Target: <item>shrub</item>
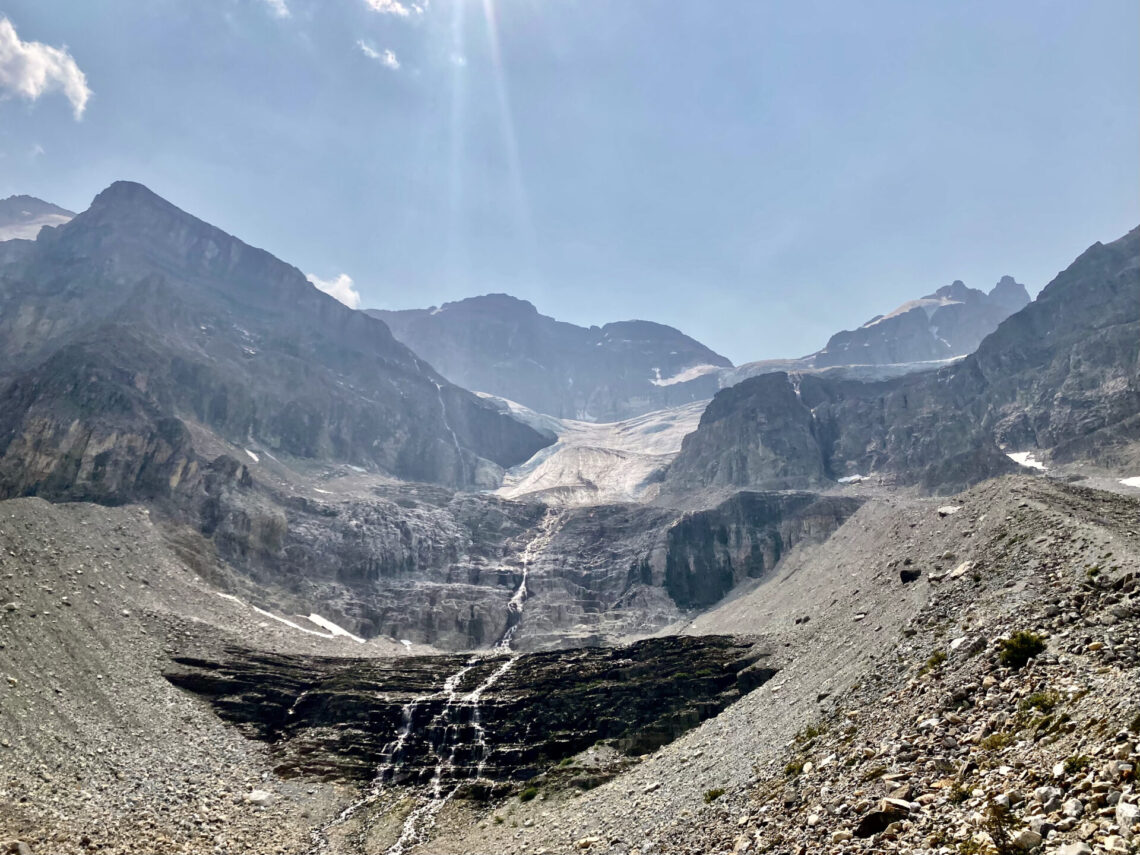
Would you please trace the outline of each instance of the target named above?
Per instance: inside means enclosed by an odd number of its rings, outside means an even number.
[[[987,751],[998,751],[1010,745],[1013,741],[1012,736],[1007,732],[997,732],[982,739],[979,743],[979,747]]]
[[[713,788],[706,791],[704,795],[704,801],[707,805],[724,795],[725,791],[723,788]]]
[[[983,829],[988,833],[999,855],[1015,855],[1019,850],[1013,841],[1016,832],[1022,824],[1012,813],[1008,807],[997,804],[991,797],[988,801],[983,825]]]
[[[1046,648],[1046,643],[1043,637],[1030,631],[1018,631],[1002,642],[999,657],[1000,664],[1015,670],[1019,670],[1027,664],[1029,660],[1043,652]]]
[[[787,764],[784,770],[785,776],[791,778],[797,777],[802,773],[804,764],[802,760],[793,760]]]
[[[1056,708],[1060,701],[1060,696],[1057,692],[1051,691],[1033,693],[1021,702],[1019,706],[1022,711],[1036,710],[1045,715],[1049,714]]]
[[[528,802],[536,798],[539,793],[538,787],[533,786],[528,786],[521,791],[519,795],[520,802]]]
[[[809,724],[796,735],[795,741],[800,744],[809,742],[822,734],[824,730],[822,726],[813,724]]]
[[[971,798],[972,794],[971,790],[959,784],[952,789],[948,797],[950,802],[955,805],[959,805]]]
[[[934,651],[926,661],[924,667],[919,671],[920,675],[924,675],[937,668],[945,662],[948,657],[946,653],[940,649]]]
[[[1067,758],[1064,762],[1064,770],[1066,774],[1073,775],[1081,771],[1091,762],[1089,757],[1082,755],[1075,755]]]

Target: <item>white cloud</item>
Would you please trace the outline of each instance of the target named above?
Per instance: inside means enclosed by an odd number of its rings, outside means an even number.
[[[331,279],[325,280],[311,274],[307,274],[307,279],[317,288],[333,297],[350,308],[357,309],[361,301],[361,295],[356,291],[352,278],[346,274],[342,273]]]
[[[413,3],[409,6],[397,0],[364,0],[373,11],[378,13],[395,15],[401,17],[408,17],[413,11],[417,14],[423,14],[428,2],[418,3]]]
[[[286,0],[263,0],[273,14],[279,18],[288,18],[291,14],[286,2]]]
[[[48,92],[59,90],[70,100],[76,120],[81,119],[91,92],[85,76],[65,47],[57,48],[33,41],[22,42],[17,34],[14,26],[7,17],[0,17],[0,93],[18,96],[33,101]]]
[[[381,51],[377,50],[363,40],[358,40],[357,45],[364,55],[371,59],[379,62],[383,65],[393,70],[398,70],[400,67],[400,63],[392,50],[388,49]]]

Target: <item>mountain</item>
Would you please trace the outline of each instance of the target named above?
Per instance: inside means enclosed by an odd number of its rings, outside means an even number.
[[[541,315],[531,303],[501,293],[460,300],[427,310],[371,311],[367,313],[386,322],[395,336],[456,385],[512,400],[547,415],[586,421],[615,421],[668,407],[710,398],[718,388],[717,370],[731,367],[730,361],[672,327],[646,321],[635,320],[584,328]]]
[[[302,459],[337,461],[402,478],[456,485],[497,484],[501,469],[525,460],[551,440],[445,380],[391,336],[384,323],[349,309],[314,288],[299,270],[176,208],[141,185],[119,181],[98,195],[89,209],[62,227],[42,232],[36,241],[0,245],[0,496],[38,494],[54,498],[90,498],[112,502],[197,488],[210,464],[202,449],[224,443]]]
[[[1140,237],[1139,228],[1111,244],[1094,244],[1051,282],[1034,301],[1005,320],[969,357],[939,370],[871,383],[809,375],[774,374],[753,378],[719,393],[704,413],[698,429],[683,440],[681,452],[671,466],[661,493],[678,497],[702,489],[815,487],[839,478],[877,474],[935,491],[952,491],[1012,468],[1006,452],[1047,450],[1054,459],[1133,460],[1140,433]]]
[[[44,226],[59,226],[75,217],[74,213],[53,204],[28,195],[14,195],[0,201],[0,241],[15,239],[34,239]]]
[[[995,330],[1000,322],[1029,303],[1030,297],[1024,286],[1005,275],[989,293],[967,287],[959,280],[922,298],[905,303],[886,315],[877,316],[854,331],[843,331],[832,336],[824,348],[811,357],[815,367],[862,364],[894,364],[940,360],[965,355],[974,351],[985,337]]]

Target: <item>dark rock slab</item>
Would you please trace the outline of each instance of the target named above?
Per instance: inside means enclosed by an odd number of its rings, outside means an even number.
[[[220,716],[274,746],[282,774],[361,780],[381,777],[396,784],[426,783],[438,774],[443,781],[522,782],[604,739],[629,756],[650,752],[683,734],[774,676],[777,670],[765,664],[766,652],[753,641],[722,636],[653,638],[623,647],[602,647],[480,658],[467,655],[364,660],[286,656],[232,648],[215,658],[177,656],[165,676],[176,685],[208,698]],[[451,694],[444,690],[452,677]]]

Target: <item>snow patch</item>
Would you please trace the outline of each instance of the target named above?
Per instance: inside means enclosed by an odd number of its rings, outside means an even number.
[[[668,378],[661,378],[659,368],[654,368],[655,377],[649,381],[654,385],[660,387],[665,387],[694,380],[707,374],[714,373],[720,370],[718,366],[707,364],[701,364],[687,368]]]
[[[843,484],[857,483],[868,479],[868,476],[858,474],[847,476],[838,479],[838,483]]]
[[[1140,488],[1140,476],[1135,477],[1131,477],[1120,479],[1120,483],[1123,485],[1136,488]]]
[[[330,632],[335,636],[341,636],[349,638],[358,643],[364,644],[365,640],[345,630],[336,624],[315,613],[312,613],[307,617],[310,622]]]
[[[245,449],[246,454],[256,463],[259,463],[259,456],[255,453],[249,449]]]
[[[1008,453],[1007,456],[1016,463],[1025,467],[1044,471],[1046,467],[1043,462],[1037,461],[1030,450],[1025,452],[1018,452]]]
[[[407,648],[411,648],[413,644],[410,640],[406,639],[400,639],[400,644],[404,645]]]

